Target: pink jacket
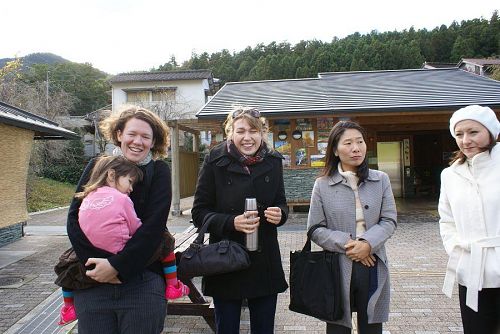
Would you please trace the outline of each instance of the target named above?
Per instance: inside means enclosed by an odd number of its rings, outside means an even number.
[[[140,220],[137,216],[132,202],[128,195],[122,193],[112,187],[104,186],[92,192],[84,198],[80,207],[78,217],[80,226],[85,235],[94,246],[115,254],[122,250],[127,242],[142,224]]]

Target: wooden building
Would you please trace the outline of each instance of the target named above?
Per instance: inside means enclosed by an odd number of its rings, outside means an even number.
[[[308,204],[314,180],[324,163],[324,157],[329,130],[339,120],[349,119],[360,123],[368,132],[368,161],[371,168],[383,170],[389,174],[394,192],[396,197],[411,197],[425,195],[436,195],[439,191],[439,176],[442,169],[447,166],[451,153],[457,149],[456,145],[448,130],[448,121],[452,113],[463,106],[477,104],[492,107],[498,114],[500,110],[500,82],[455,68],[430,69],[319,73],[318,78],[227,83],[197,114],[200,120],[221,123],[234,106],[258,107],[269,122],[273,146],[285,156],[285,186],[289,203]]]
[[[61,128],[58,124],[0,101],[0,213],[0,246],[22,237],[22,225],[28,218],[26,202],[26,186],[30,156],[34,140],[63,139],[75,139],[79,138],[74,132]]]

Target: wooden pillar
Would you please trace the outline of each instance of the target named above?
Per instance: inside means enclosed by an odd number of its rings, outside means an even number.
[[[172,121],[171,136],[171,154],[172,176],[172,215],[177,216],[182,215],[182,212],[180,208],[180,167],[179,140],[179,127],[177,121]]]
[[[200,139],[199,137],[200,135],[196,133],[192,133],[193,137],[193,152],[198,152],[199,150],[199,145]]]

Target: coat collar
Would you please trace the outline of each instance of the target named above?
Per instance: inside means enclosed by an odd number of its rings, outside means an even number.
[[[339,172],[338,170],[335,170],[332,176],[329,177],[328,185],[334,185],[343,182],[345,179]],[[375,181],[380,181],[380,176],[370,169],[369,174],[366,180],[364,181],[372,181],[377,182]]]
[[[229,155],[227,151],[226,144],[225,140],[217,145],[210,151],[208,161],[209,163],[213,163],[219,167],[225,167],[228,171],[243,174],[247,174],[241,164]],[[274,158],[283,159],[283,156],[279,152],[275,151],[271,151],[265,156],[263,161],[252,166],[252,176],[258,176],[269,171],[273,166],[269,159],[270,158]]]
[[[478,154],[473,157],[471,163],[470,168],[467,162],[459,163],[459,161],[455,161],[451,166],[452,170],[456,173],[465,178],[469,180],[475,180],[473,175],[477,175],[484,170],[492,167],[492,161],[498,153],[498,149],[499,145],[497,144],[493,149],[491,153],[486,151]]]

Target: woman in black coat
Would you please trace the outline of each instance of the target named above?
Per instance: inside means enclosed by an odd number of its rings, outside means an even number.
[[[67,229],[68,235],[75,252],[81,262],[89,267],[85,275],[103,284],[86,289],[74,291],[75,305],[78,318],[78,332],[82,334],[95,333],[144,333],[157,334],[163,331],[166,313],[165,284],[161,261],[148,264],[161,243],[168,217],[171,200],[171,180],[170,169],[164,161],[155,159],[165,156],[168,145],[168,127],[157,115],[150,111],[139,107],[125,105],[120,112],[114,113],[102,121],[100,125],[105,137],[116,145],[113,155],[123,156],[129,161],[137,164],[145,176],[143,180],[135,185],[130,197],[137,215],[142,220],[142,225],[126,244],[124,249],[117,254],[110,253],[96,247],[90,242],[80,227],[78,217],[81,200],[74,197],[68,211]],[[77,192],[83,191],[83,187],[88,181],[96,160],[92,160],[87,166],[77,186]]]
[[[214,301],[217,330],[218,334],[239,333],[239,328],[242,300],[247,298],[250,315],[251,333],[274,333],[274,317],[276,308],[277,294],[286,290],[288,286],[283,271],[277,235],[277,227],[284,224],[288,215],[288,210],[285,196],[282,167],[282,157],[279,153],[269,149],[266,144],[267,132],[265,121],[257,109],[240,108],[229,114],[225,124],[227,141],[215,146],[205,158],[199,177],[193,205],[192,214],[195,224],[202,225],[206,217],[212,216],[209,228],[211,244],[227,238],[245,245],[245,235],[258,230],[258,250],[249,252],[252,265],[246,270],[203,278],[202,286],[204,295],[212,296]],[[245,212],[245,198],[257,198],[258,208],[258,218],[252,218]]]

